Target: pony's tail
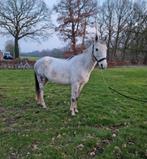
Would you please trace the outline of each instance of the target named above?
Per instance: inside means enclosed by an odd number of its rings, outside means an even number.
[[[40,89],[39,84],[36,73],[34,71],[35,81],[35,89],[37,97],[39,97],[40,93]]]

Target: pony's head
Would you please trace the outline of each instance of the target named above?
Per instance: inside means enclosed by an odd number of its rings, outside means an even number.
[[[97,35],[96,35],[93,47],[93,55],[97,62],[98,62],[99,68],[103,69],[107,68],[107,58],[106,60],[107,56],[107,46],[105,41],[103,41],[103,42],[99,40]]]

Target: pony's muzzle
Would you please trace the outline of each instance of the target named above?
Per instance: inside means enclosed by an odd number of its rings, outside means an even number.
[[[102,69],[106,69],[107,68],[107,64],[106,60],[104,61],[99,63],[99,68]]]

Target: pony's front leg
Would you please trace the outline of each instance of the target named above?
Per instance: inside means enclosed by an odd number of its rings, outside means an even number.
[[[71,100],[71,108],[70,106],[71,115],[73,116],[77,115],[75,114],[78,113],[77,106],[77,99],[73,98]]]
[[[78,113],[77,104],[79,93],[79,84],[75,84],[71,86],[71,108],[70,106],[71,115],[73,116],[77,115],[74,113]]]

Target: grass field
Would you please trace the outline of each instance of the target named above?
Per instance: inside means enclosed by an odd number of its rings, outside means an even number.
[[[48,84],[45,88],[45,99],[48,106],[48,110],[45,110],[36,105],[34,98],[34,79],[32,70],[0,70],[0,159],[92,159],[143,159],[147,158],[147,103],[142,103],[130,100],[108,90],[101,73],[97,68],[93,73],[88,84],[84,88],[79,99],[78,105],[79,107],[79,113],[76,117],[71,117],[69,112],[70,102],[70,87],[66,86],[48,83]],[[117,68],[104,71],[103,75],[109,85],[125,94],[135,97],[147,98],[147,67],[140,67],[138,68]]]

